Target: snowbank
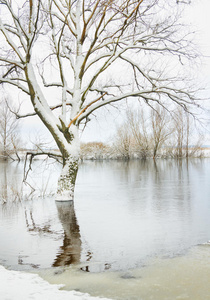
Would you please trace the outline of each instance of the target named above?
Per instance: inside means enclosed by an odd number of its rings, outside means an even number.
[[[92,297],[87,294],[83,294],[78,292],[72,291],[68,291],[58,290],[62,285],[52,285],[42,279],[36,274],[27,273],[16,271],[11,271],[7,270],[2,266],[0,266],[0,299],[3,300],[29,300],[27,299],[34,300],[97,300],[95,299],[102,300],[109,300],[104,298]]]

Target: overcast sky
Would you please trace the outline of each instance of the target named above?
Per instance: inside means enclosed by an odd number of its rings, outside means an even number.
[[[206,88],[206,92],[205,96],[209,96],[210,100],[210,0],[193,0],[191,6],[188,7],[186,11],[186,17],[194,30],[197,32],[196,37],[198,45],[202,54],[207,57],[202,59],[202,64],[201,68],[199,68],[202,79],[201,81]],[[113,134],[117,124],[122,120],[121,115],[123,115],[116,111],[114,120],[101,111],[100,118],[94,122],[90,122],[88,126],[84,132],[82,138],[85,141],[96,141],[100,140],[104,141],[108,140]],[[210,124],[209,126],[208,126],[210,131]],[[210,139],[208,138],[210,143]]]
[[[201,51],[204,55],[209,56],[204,59],[201,67],[199,68],[203,83],[206,87],[206,95],[210,97],[210,29],[210,19],[209,15],[210,11],[210,0],[193,0],[191,5],[187,9],[185,18],[186,18],[198,33],[197,37],[198,45]],[[89,141],[103,141],[105,142],[111,138],[113,134],[117,124],[121,122],[123,113],[116,110],[107,111],[107,109],[103,109],[97,114],[98,118],[91,118],[93,119],[88,125],[86,129],[82,135],[82,140],[86,142]],[[28,140],[29,132],[36,130],[37,135],[42,135],[44,140],[47,133],[47,131],[38,119],[33,117],[28,121],[27,126],[24,131],[25,138]],[[209,127],[210,130],[210,124]]]

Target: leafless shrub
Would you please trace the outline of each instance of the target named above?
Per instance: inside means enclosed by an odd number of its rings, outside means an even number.
[[[82,160],[85,159],[101,159],[108,158],[110,154],[111,148],[107,145],[101,142],[91,142],[87,143],[82,143],[80,147],[80,156]]]
[[[114,143],[114,148],[118,150],[118,155],[122,157],[131,157],[147,158],[150,157],[156,158],[157,157],[172,157],[177,158],[197,156],[202,156],[201,145],[202,147],[202,136],[196,128],[196,120],[187,112],[183,111],[180,107],[171,114],[167,113],[167,111],[157,106],[148,113],[143,110],[139,111],[128,111],[127,114],[126,119],[122,126],[117,128]]]
[[[11,109],[15,110],[14,106],[8,98],[2,98],[0,101],[0,153],[3,160],[8,160],[6,159],[10,158],[14,160],[16,158],[19,162],[20,161],[20,157],[18,153],[19,152],[21,148],[23,143],[22,143],[19,132],[19,122],[16,118],[16,116],[12,113]],[[14,156],[15,153],[15,157]]]

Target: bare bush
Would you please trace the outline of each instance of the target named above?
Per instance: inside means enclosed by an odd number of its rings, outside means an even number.
[[[82,143],[80,147],[80,156],[82,160],[85,159],[94,159],[98,160],[106,158],[108,158],[111,150],[110,147],[101,142],[90,142],[88,143]]]
[[[9,105],[14,108],[14,107],[7,98],[3,98],[0,102],[0,116],[1,114],[0,121],[0,150],[1,156],[5,161],[9,158],[15,159],[14,154],[19,161],[20,159],[18,152],[20,149],[22,145],[22,143],[19,132],[19,123],[15,116],[11,111],[9,107]]]
[[[136,157],[145,159],[149,157],[171,157],[178,158],[194,156],[201,156],[202,135],[199,132],[196,127],[196,120],[189,113],[184,111],[180,108],[174,111],[173,115],[168,113],[157,105],[155,109],[151,109],[149,113],[146,114],[144,110],[138,111],[133,111],[129,110],[127,113],[126,119],[122,125],[117,128],[114,140],[114,149],[118,151],[118,156],[126,158]]]

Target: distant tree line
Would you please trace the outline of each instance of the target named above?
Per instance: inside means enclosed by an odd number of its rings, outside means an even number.
[[[144,110],[128,110],[126,114],[125,119],[122,124],[118,126],[112,140],[107,143],[97,142],[81,143],[80,150],[80,157],[82,160],[87,159],[123,159],[127,160],[135,158],[143,159],[160,157],[169,158],[178,158],[198,156],[202,156],[202,143],[203,137],[197,129],[194,117],[180,108],[176,109],[173,114],[169,113],[164,109],[158,106],[148,112]],[[19,123],[14,113],[15,109],[7,98],[0,101],[0,158],[6,160],[10,158],[14,160],[20,160],[23,142],[21,141],[20,128]],[[34,151],[45,154],[47,145],[46,143],[41,143],[40,140],[33,142]]]
[[[192,116],[188,113],[179,108],[171,114],[168,114],[166,110],[157,106],[157,107],[146,114],[144,110],[132,111],[128,111],[124,122],[118,126],[112,142],[109,146],[102,143],[92,143],[82,144],[81,149],[81,158],[98,159],[110,158],[121,159],[127,159],[139,158],[141,159],[162,157],[167,158],[184,158],[202,156],[202,136],[199,132],[196,126],[196,122]]]

